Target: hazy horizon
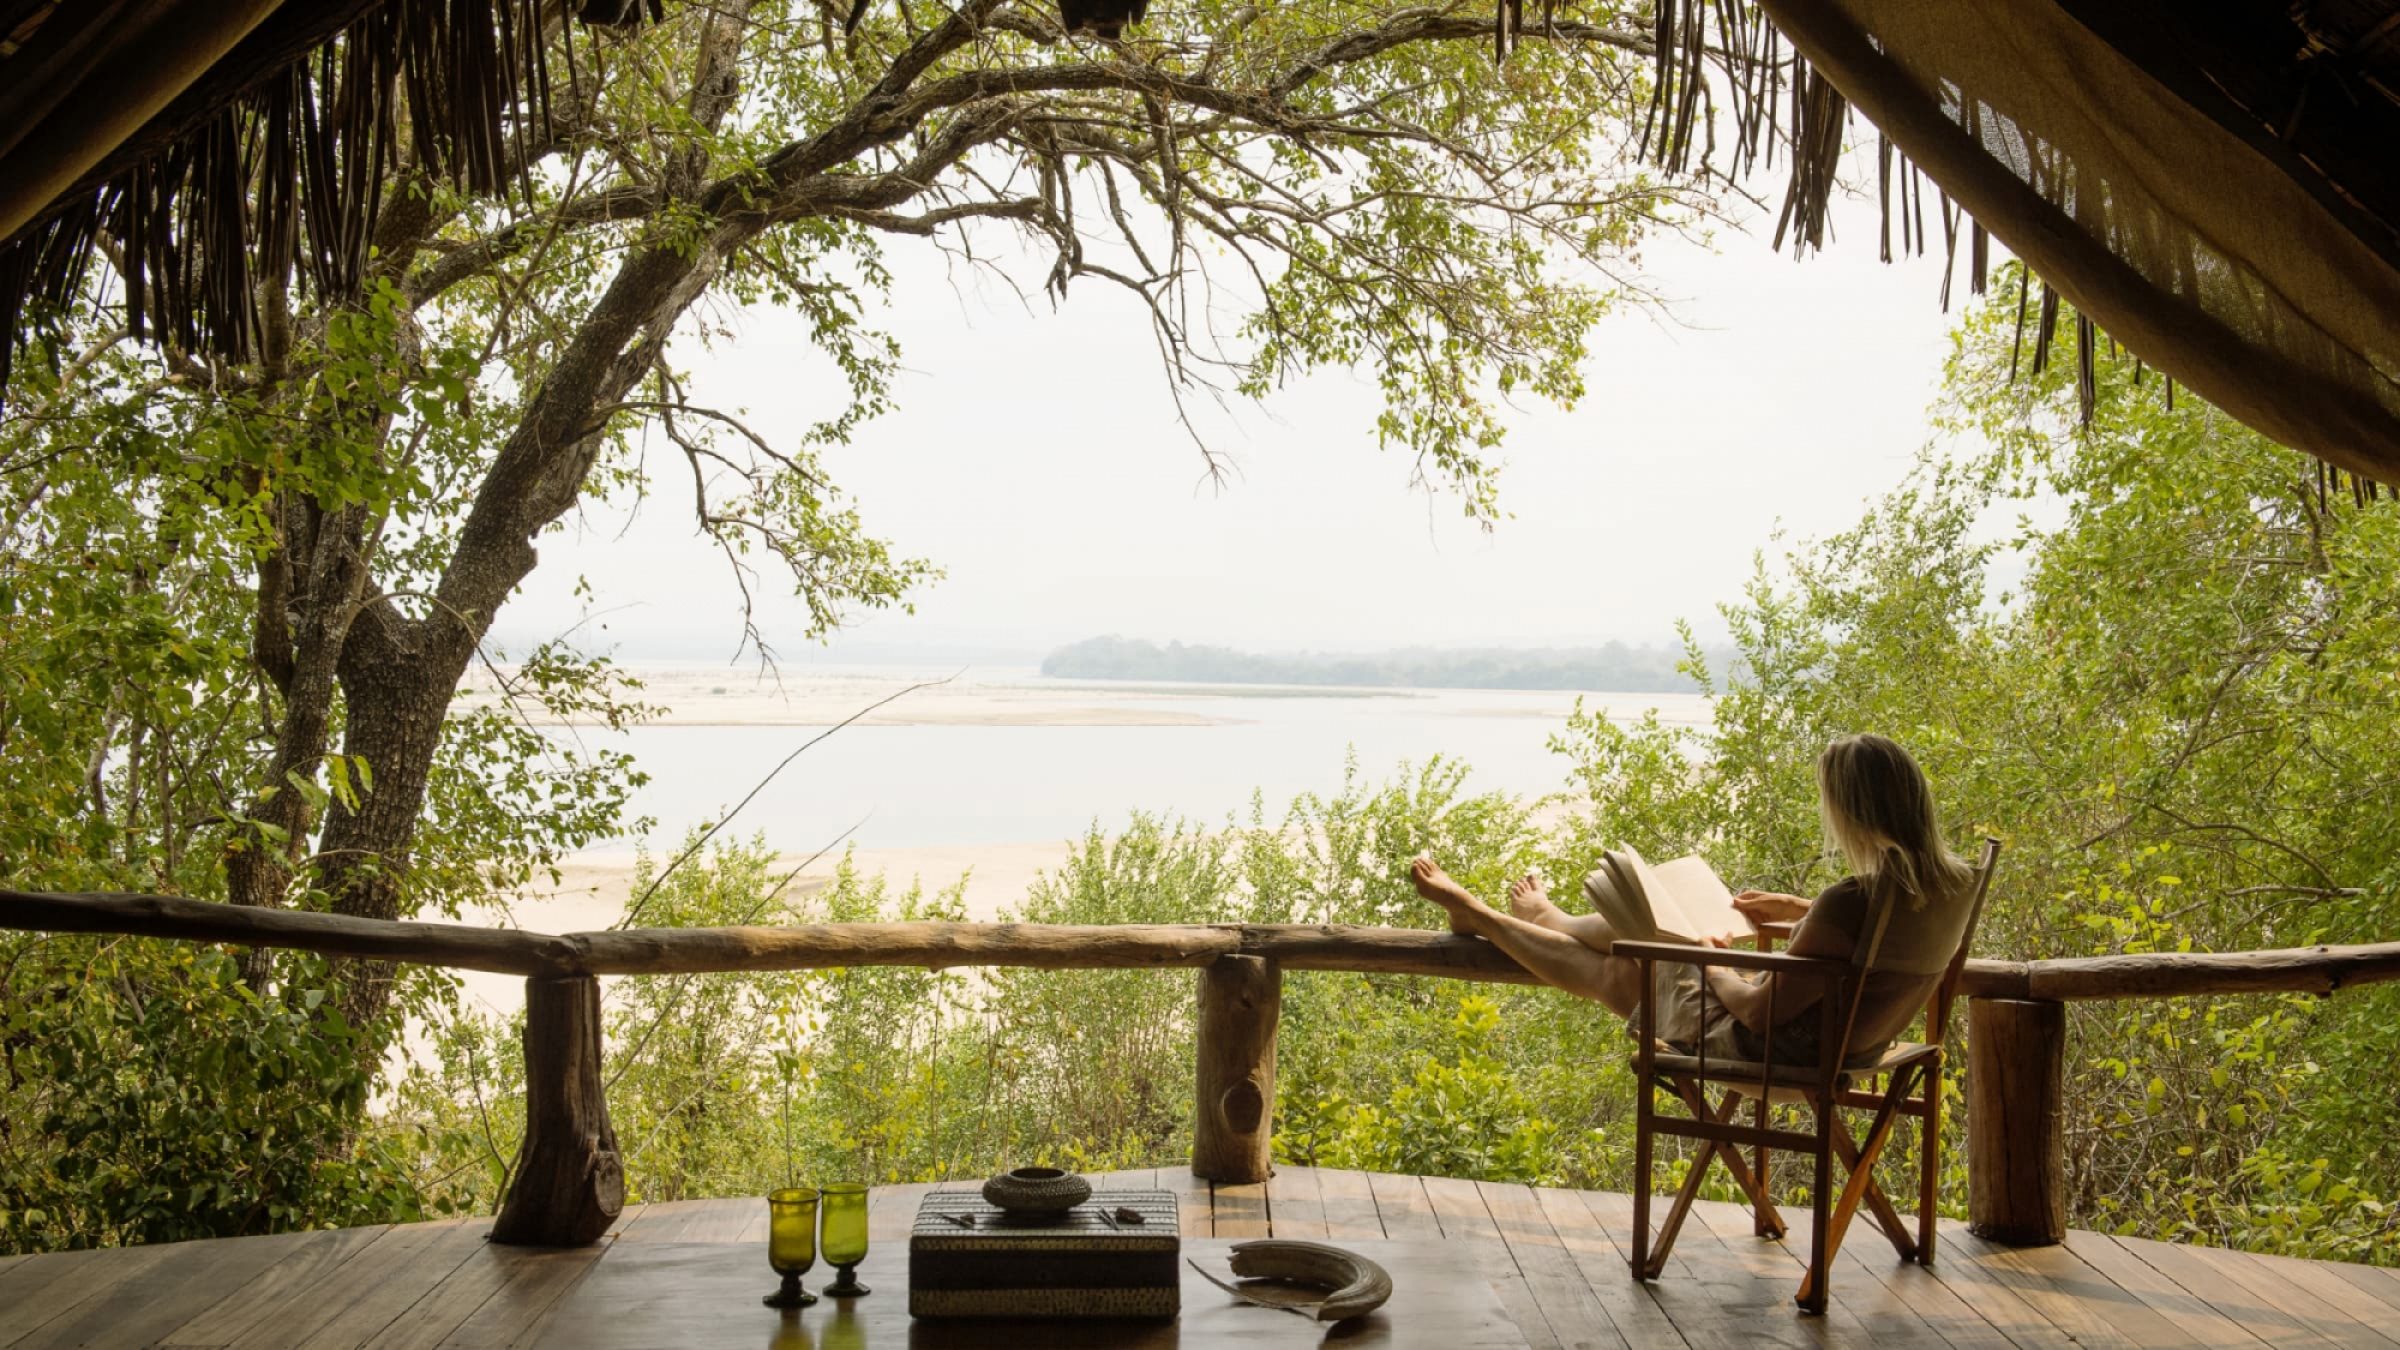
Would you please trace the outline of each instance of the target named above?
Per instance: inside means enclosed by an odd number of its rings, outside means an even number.
[[[1516,643],[1429,642],[1418,639],[1289,645],[1193,641],[1162,633],[1088,633],[1054,642],[1017,642],[946,638],[938,633],[896,634],[887,641],[848,640],[825,646],[804,643],[775,649],[778,664],[852,666],[870,666],[956,659],[986,663],[1034,665],[1062,649],[1092,638],[1117,638],[1155,643],[1230,648],[1245,654],[1282,658],[1317,656],[1340,657],[1411,654],[1532,653],[1594,650],[1616,643],[1634,649],[1681,649],[1681,640],[1673,631],[1649,638],[1615,637]],[[619,644],[610,650],[614,658],[624,664],[689,665],[720,663],[736,668],[753,664],[756,654],[746,651],[737,658],[729,656],[731,637],[722,643],[697,639],[689,643]]]
[[[1835,210],[1844,239],[1802,264],[1768,249],[1772,218],[1747,211],[1750,234],[1720,228],[1716,251],[1675,235],[1654,237],[1635,272],[1676,304],[1672,316],[1627,305],[1590,334],[1585,398],[1575,410],[1518,404],[1501,457],[1500,522],[1486,534],[1453,498],[1412,488],[1408,460],[1373,448],[1374,372],[1322,371],[1255,405],[1199,403],[1202,427],[1236,472],[1221,488],[1206,483],[1133,301],[1099,286],[1079,287],[1052,310],[908,241],[894,246],[890,305],[871,314],[903,347],[896,409],[824,453],[824,465],[872,532],[948,571],[917,594],[917,613],[868,613],[822,648],[800,638],[802,606],[760,572],[761,627],[780,660],[798,664],[1025,658],[1102,634],[1280,652],[1670,644],[1680,619],[1713,644],[1726,635],[1715,606],[1739,595],[1759,550],[1844,529],[1903,476],[1929,437],[1924,413],[1951,345],[1939,302],[1940,258],[1876,261],[1874,202],[1854,196]],[[655,494],[637,509],[590,507],[538,541],[543,560],[523,593],[498,616],[495,645],[510,655],[572,628],[578,644],[632,661],[743,661],[738,593],[714,547],[695,533],[681,467],[659,459]],[[712,316],[713,345],[677,342],[697,400],[741,411],[767,438],[795,440],[835,397],[820,356],[788,315],[755,310]],[[978,252],[1015,246],[1001,230],[976,234]]]

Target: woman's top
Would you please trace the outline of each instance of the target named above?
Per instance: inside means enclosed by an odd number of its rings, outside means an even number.
[[[1871,1058],[1905,1031],[1926,1004],[1959,947],[1972,906],[1964,893],[1911,906],[1894,896],[1886,928],[1868,969],[1848,1043],[1853,1061]],[[1868,886],[1855,876],[1834,883],[1822,892],[1795,927],[1791,940],[1796,945],[1811,929],[1838,931],[1849,939],[1856,954],[1872,936],[1876,900]],[[1796,1015],[1778,1012],[1774,1051],[1777,1062],[1819,1063],[1822,1013],[1814,1002]],[[1739,1027],[1735,1039],[1752,1059],[1764,1052],[1763,1037]],[[1782,988],[1787,992],[1800,982],[1788,981]]]
[[[1896,899],[1884,935],[1865,976],[1858,1013],[1848,1042],[1852,1064],[1870,1061],[1903,1032],[1925,1006],[1961,942],[1970,908],[1966,894],[1911,907]],[[1714,998],[1702,999],[1696,968],[1660,965],[1655,971],[1659,1035],[1689,1052],[1704,1044],[1709,1058],[1757,1061],[1768,1055],[1768,1038],[1735,1021]],[[1840,880],[1822,892],[1793,930],[1795,945],[1810,930],[1842,932],[1856,952],[1871,936],[1875,905],[1869,888],[1856,877]],[[1814,1066],[1821,1062],[1822,1010],[1812,998],[1804,1008],[1779,1002],[1771,1050],[1776,1063]],[[1805,987],[1794,979],[1778,989],[1787,998]]]

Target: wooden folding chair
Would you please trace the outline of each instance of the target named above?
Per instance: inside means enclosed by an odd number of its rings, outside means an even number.
[[[1948,1018],[2001,848],[1986,838],[1973,887],[1970,914],[1957,949],[1927,1003],[1923,1042],[1897,1042],[1857,1064],[1847,1050],[1867,977],[1890,920],[1890,898],[1877,905],[1865,937],[1848,960],[1797,957],[1769,949],[1795,925],[1762,925],[1757,952],[1660,943],[1617,942],[1614,952],[1640,961],[1644,990],[1651,990],[1656,962],[1701,967],[1702,1024],[1706,1025],[1707,967],[1723,967],[1780,974],[1814,982],[1821,991],[1819,1045],[1828,1049],[1817,1066],[1774,1063],[1772,989],[1761,1062],[1709,1058],[1704,1042],[1688,1055],[1658,1041],[1652,999],[1645,997],[1638,1015],[1635,1228],[1630,1263],[1638,1279],[1656,1280],[1712,1165],[1720,1158],[1751,1203],[1756,1233],[1780,1239],[1787,1229],[1772,1200],[1772,1149],[1792,1149],[1813,1158],[1811,1250],[1796,1302],[1806,1311],[1822,1313],[1827,1305],[1829,1270],[1850,1222],[1862,1203],[1904,1261],[1934,1262],[1941,1120],[1940,1083]],[[1922,1149],[1914,1236],[1875,1181],[1872,1168],[1904,1115],[1921,1121]],[[1659,1134],[1698,1140],[1702,1148],[1654,1238],[1649,1226],[1654,1140]],[[1813,1131],[1771,1128],[1769,1102],[1803,1102],[1812,1109]],[[1852,1134],[1840,1115],[1845,1109],[1875,1112],[1863,1141]],[[1663,1087],[1685,1104],[1690,1117],[1659,1115],[1655,1098]],[[1755,1103],[1751,1123],[1736,1122],[1736,1112],[1745,1098]],[[1832,1164],[1839,1158],[1848,1181],[1834,1194]],[[1706,1099],[1711,1084],[1723,1089],[1715,1108]],[[1738,1146],[1756,1150],[1746,1161]]]

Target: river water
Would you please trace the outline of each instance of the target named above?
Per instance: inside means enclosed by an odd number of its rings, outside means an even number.
[[[1470,765],[1469,787],[1537,796],[1565,787],[1567,763],[1549,748],[1576,703],[1573,693],[1466,690],[1336,689],[1054,681],[1027,670],[971,670],[936,691],[920,691],[816,743],[767,783],[732,826],[743,837],[758,831],[785,852],[812,850],[855,823],[852,843],[869,850],[908,850],[1064,840],[1094,825],[1113,832],[1135,809],[1214,825],[1247,812],[1254,792],[1263,794],[1272,819],[1296,794],[1339,792],[1349,760],[1368,784],[1439,755]],[[652,779],[634,798],[633,813],[657,819],[647,838],[652,849],[672,848],[690,826],[716,820],[834,718],[906,685],[918,672],[877,668],[787,672],[777,702],[763,714],[760,699],[663,672],[652,674],[652,690],[676,708],[671,720],[620,734],[572,732],[583,744],[627,749]],[[1669,722],[1704,723],[1710,702],[1698,694],[1593,692],[1584,702],[1627,721],[1654,707]],[[705,687],[730,706],[711,714]]]

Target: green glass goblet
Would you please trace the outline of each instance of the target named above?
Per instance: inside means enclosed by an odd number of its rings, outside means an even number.
[[[867,1295],[872,1290],[855,1279],[855,1267],[868,1253],[868,1187],[854,1183],[835,1183],[823,1187],[821,1248],[826,1261],[838,1268],[838,1280],[823,1291],[829,1297],[850,1298]]]
[[[800,1277],[814,1264],[816,1253],[816,1233],[819,1192],[812,1188],[790,1188],[773,1191],[767,1197],[770,1208],[769,1258],[771,1267],[782,1276],[781,1288],[761,1300],[767,1306],[786,1309],[802,1308],[817,1302],[817,1297],[804,1291]]]

